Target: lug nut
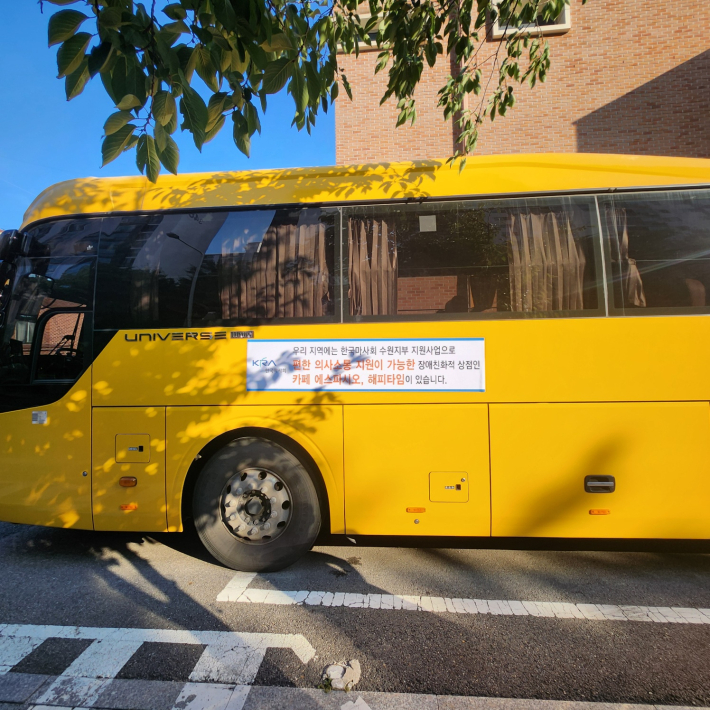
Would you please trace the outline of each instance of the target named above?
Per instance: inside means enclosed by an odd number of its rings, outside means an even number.
[[[242,489],[241,488],[237,488],[236,493],[236,495],[240,495],[242,493]]]
[[[270,529],[270,524],[271,523],[267,522],[263,525],[263,529],[266,530]]]

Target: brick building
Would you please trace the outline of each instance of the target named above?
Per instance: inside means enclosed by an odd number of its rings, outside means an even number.
[[[525,87],[516,88],[517,104],[506,117],[484,122],[476,154],[532,152],[585,152],[710,157],[710,3],[700,0],[672,3],[665,0],[587,0],[573,0],[567,14],[549,36],[552,66],[546,81],[531,90]],[[386,71],[373,75],[378,53],[367,48],[358,57],[341,55],[338,59],[353,87],[353,102],[344,97],[336,104],[336,160],[338,164],[450,157],[457,138],[453,121],[444,121],[441,109],[437,107],[437,92],[455,67],[443,58],[424,75],[416,96],[418,117],[414,126],[395,127],[398,112],[394,99],[379,107],[386,84]],[[489,27],[485,41],[493,49],[500,40],[494,27]]]

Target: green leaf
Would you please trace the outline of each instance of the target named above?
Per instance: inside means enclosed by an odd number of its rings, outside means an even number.
[[[123,96],[116,106],[119,110],[126,111],[136,108],[141,107],[142,103],[138,97],[132,94],[127,94]]]
[[[231,98],[228,94],[221,92],[212,95],[208,104],[208,119],[207,128],[211,130],[211,129],[216,123],[218,121],[224,110],[225,103],[228,99],[231,106]]]
[[[216,75],[217,69],[212,59],[212,57],[208,49],[202,45],[198,45],[194,50],[195,62],[195,69],[200,77],[213,92],[219,92],[219,83]]]
[[[205,138],[205,132],[208,121],[208,112],[207,107],[199,94],[185,81],[183,84],[183,96],[180,102],[180,108],[186,120],[187,128],[191,131],[196,146],[200,150]]]
[[[103,71],[108,67],[113,51],[113,45],[109,42],[103,42],[99,45],[93,47],[89,55],[88,64],[88,69],[91,77]]]
[[[206,143],[212,140],[219,132],[222,128],[225,122],[225,115],[221,115],[214,124],[210,128],[206,133],[204,142]]]
[[[299,68],[295,67],[292,73],[292,78],[289,89],[295,101],[298,113],[303,113],[308,105],[308,89],[304,77]]]
[[[136,163],[138,168],[141,173],[144,173],[147,161],[147,149],[146,140],[147,136],[144,134],[139,137],[137,142],[136,157]]]
[[[310,62],[305,64],[305,70],[309,94],[310,96],[315,97],[320,96],[322,92],[322,85],[316,69],[312,63]]]
[[[153,104],[152,108],[153,114],[157,121],[163,126],[167,125],[176,113],[176,104],[174,96],[169,91],[160,91],[153,97]]]
[[[292,61],[286,58],[280,58],[269,63],[266,67],[263,77],[263,89],[268,94],[274,94],[280,91],[286,83],[291,72]]]
[[[58,79],[74,72],[82,62],[84,58],[85,51],[91,39],[91,35],[87,33],[78,33],[67,40],[61,45],[57,53]]]
[[[118,112],[111,114],[104,124],[104,132],[106,136],[113,134],[134,118],[130,112],[126,111],[118,111]]]
[[[263,42],[260,46],[267,52],[273,52],[293,50],[294,49],[293,45],[288,36],[282,33],[272,35],[270,40]]]
[[[67,9],[58,12],[51,16],[49,20],[48,31],[48,41],[50,47],[56,44],[63,42],[73,36],[83,22],[90,18],[83,13],[76,10]]]
[[[158,151],[158,156],[163,166],[170,172],[177,175],[177,173],[179,162],[179,150],[177,145],[173,139],[168,135],[165,149]]]
[[[177,128],[178,122],[177,111],[171,118],[169,122],[164,126],[165,129],[168,134],[173,134]]]
[[[153,183],[156,182],[160,172],[160,162],[154,138],[150,136],[146,136],[146,174],[149,181]]]
[[[154,129],[154,136],[158,152],[164,150],[167,143],[167,139],[169,136],[163,127],[160,123],[156,123]]]
[[[108,29],[116,29],[120,27],[122,23],[121,11],[121,7],[107,7],[109,8],[102,9],[98,17],[98,21],[101,28]]]
[[[239,112],[235,111],[232,115],[234,123],[233,134],[234,142],[239,150],[248,157],[250,157],[250,138],[248,132],[248,126],[245,119]]]
[[[86,84],[90,78],[90,73],[88,67],[88,60],[86,57],[80,65],[78,69],[71,74],[67,75],[65,81],[65,91],[67,100],[71,100],[82,92]]]
[[[102,144],[102,159],[103,157],[102,167],[114,160],[126,147],[134,132],[137,128],[132,125],[124,125],[124,126],[105,138]]]
[[[172,3],[163,8],[163,11],[170,19],[178,21],[179,20],[184,20],[187,16],[187,12],[180,3]]]
[[[251,102],[245,104],[243,111],[245,119],[247,120],[248,132],[251,137],[257,130],[261,134],[261,126],[256,107]]]

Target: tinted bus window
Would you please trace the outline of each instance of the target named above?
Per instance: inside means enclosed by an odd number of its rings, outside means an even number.
[[[326,213],[319,209],[276,209],[140,216],[105,219],[101,239],[97,288],[96,329],[230,325],[257,320],[309,320],[333,316],[335,212]]]
[[[256,320],[309,321],[332,317],[334,313],[334,255],[336,212],[313,209],[283,209],[225,212],[211,215],[216,227],[213,238],[206,247],[196,286],[192,314],[192,324],[215,325],[233,325]]]
[[[28,239],[23,245],[24,254],[29,257],[42,256],[94,255],[97,253],[101,222],[101,218],[83,218],[81,219],[68,219],[46,222],[27,230]]]
[[[703,311],[710,307],[710,191],[678,191],[674,192],[622,195],[599,199],[600,212],[608,247],[612,284],[613,308],[623,313],[636,314],[646,312]]]
[[[349,291],[349,311],[351,316],[450,317],[454,314],[505,314],[509,316],[571,314],[597,310],[599,306],[595,245],[596,214],[593,201],[586,199],[470,201],[433,204],[361,207],[344,210],[347,232]]]
[[[204,239],[204,229],[197,215],[155,215],[145,216],[128,216],[104,219],[100,242],[95,323],[97,329],[143,328],[152,327],[184,327],[187,321],[187,309],[191,283],[202,256],[199,246]]]

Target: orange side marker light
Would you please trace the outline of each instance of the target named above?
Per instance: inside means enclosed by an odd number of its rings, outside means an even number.
[[[137,477],[121,477],[118,484],[122,487],[135,487],[137,484]]]
[[[137,504],[122,504],[121,506],[120,504],[120,509],[124,511],[130,511],[139,509]]]
[[[407,507],[405,512],[412,513],[422,513],[426,512],[426,508],[422,507]]]
[[[590,515],[609,515],[611,511],[608,509],[590,509],[589,512]]]

